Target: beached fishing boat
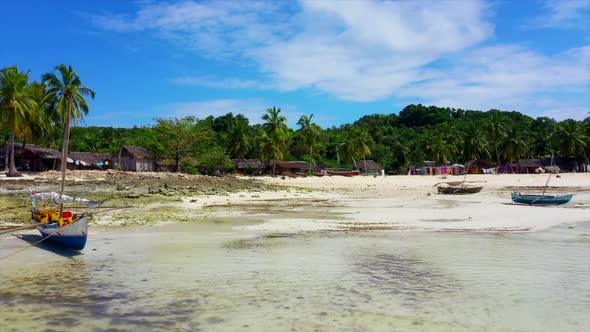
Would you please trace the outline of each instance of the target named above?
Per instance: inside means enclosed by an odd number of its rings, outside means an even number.
[[[573,196],[572,194],[564,195],[545,195],[552,174],[559,171],[559,167],[553,168],[549,175],[541,195],[535,194],[524,194],[513,192],[511,194],[512,201],[519,204],[539,206],[558,205],[566,204],[571,200]]]
[[[61,205],[65,202],[82,204],[88,207],[95,207],[100,205],[103,201],[94,201],[81,198],[75,198],[65,195],[60,195],[54,192],[47,193],[32,193],[31,197],[33,206],[32,211],[32,218],[42,236],[48,240],[63,247],[78,250],[82,250],[85,246],[87,240],[88,230],[88,223],[89,213],[74,214],[70,211],[61,211],[57,209],[46,209],[42,210],[38,209],[38,201],[50,200],[57,205]]]
[[[327,175],[332,176],[336,175],[339,176],[356,176],[360,175],[360,171],[356,170],[331,170],[327,169],[326,172]]]
[[[550,205],[560,205],[568,203],[572,199],[573,195],[572,194],[555,196],[543,195],[524,194],[513,192],[511,195],[513,202],[516,203],[530,205],[541,205],[545,206]]]
[[[479,186],[448,186],[444,187],[439,185],[438,189],[438,193],[441,194],[452,194],[457,195],[468,194],[472,194],[477,193],[481,191],[483,187]]]
[[[54,69],[62,75],[61,79],[54,73],[43,74],[43,80],[47,85],[47,93],[45,97],[60,116],[63,124],[62,131],[61,168],[61,185],[59,194],[54,192],[46,193],[31,193],[32,205],[32,217],[43,238],[65,247],[78,250],[82,250],[85,246],[87,238],[89,213],[75,214],[70,211],[64,210],[64,203],[73,203],[84,204],[89,207],[103,204],[99,201],[91,201],[86,199],[70,197],[64,194],[65,190],[67,165],[68,161],[68,149],[70,136],[71,122],[81,118],[82,114],[88,112],[88,106],[83,97],[88,95],[94,98],[94,91],[81,85],[80,79],[71,66],[59,65]],[[60,207],[53,209],[39,209],[37,203],[41,200],[51,200]]]
[[[479,186],[473,186],[465,185],[466,182],[483,182],[481,181],[465,181],[470,167],[473,162],[473,160],[467,164],[465,174],[462,181],[442,182],[436,183],[433,187],[438,185],[438,193],[441,194],[460,195],[477,193],[481,191],[483,187]]]

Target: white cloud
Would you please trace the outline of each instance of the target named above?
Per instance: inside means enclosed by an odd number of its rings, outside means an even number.
[[[589,30],[590,10],[590,0],[546,0],[544,7],[544,13],[532,20],[531,25],[535,27],[548,28],[563,28],[572,29]]]
[[[285,90],[290,90],[312,86],[343,99],[359,101],[369,101],[392,96],[397,89],[410,82],[428,78],[428,73],[420,68],[444,55],[472,46],[492,35],[493,27],[484,20],[485,4],[479,1],[461,1],[423,2],[399,1],[395,2],[375,1],[304,1],[300,21],[304,22],[300,33],[291,38],[252,51],[264,71],[272,75],[278,87]]]
[[[238,4],[226,2],[196,2],[188,1],[177,4],[161,3],[144,5],[134,16],[94,16],[94,22],[105,29],[123,32],[150,31],[185,48],[192,48],[213,56],[238,56],[256,61],[272,81],[261,85],[272,85],[283,90],[314,87],[344,99],[364,101],[391,96],[397,88],[414,80],[429,78],[419,68],[443,55],[477,44],[492,35],[494,27],[483,19],[488,6],[481,0],[424,2],[420,1],[303,1],[300,8],[289,2],[246,2]],[[177,82],[193,84],[199,81],[205,85],[215,86],[211,80],[181,79]],[[256,85],[242,80],[229,80],[228,86]]]
[[[435,105],[473,109],[483,109],[498,108],[508,110],[515,110],[534,115],[539,115],[549,111],[555,118],[560,118],[557,113],[558,109],[566,111],[569,117],[581,118],[572,113],[590,108],[588,95],[590,83],[590,46],[573,49],[553,57],[541,55],[521,46],[507,45],[501,46],[481,48],[454,58],[452,67],[434,70],[432,79],[415,83],[399,90],[399,95],[405,97],[420,96]],[[571,94],[577,94],[579,98],[571,98]]]
[[[149,32],[180,47],[216,58],[233,58],[256,63],[261,73],[256,77],[241,78],[213,77],[209,74],[174,78],[172,83],[220,88],[251,88],[287,91],[312,88],[344,100],[371,101],[393,98],[414,99],[442,106],[482,109],[497,108],[522,111],[534,115],[561,110],[569,114],[588,109],[590,77],[590,46],[575,48],[557,55],[544,55],[521,45],[479,46],[493,37],[492,7],[482,0],[458,1],[336,1],[302,0],[299,2],[263,2],[187,1],[172,4],[159,2],[143,4],[133,16],[94,16],[94,22],[107,30],[131,33]],[[259,101],[227,99],[175,105],[188,112],[207,110],[207,114],[244,113],[254,121],[258,121],[268,106]],[[545,23],[552,25],[581,24],[580,18],[587,14],[589,0],[583,1],[548,1]]]
[[[236,50],[249,48],[259,45],[266,45],[289,32],[288,16],[282,11],[283,7],[271,2],[255,1],[238,2],[222,1],[185,1],[177,3],[157,2],[142,4],[135,15],[93,15],[92,20],[95,25],[107,30],[125,33],[142,32],[153,32],[161,38],[172,41],[186,49],[196,50],[210,56],[231,56],[237,54]]]

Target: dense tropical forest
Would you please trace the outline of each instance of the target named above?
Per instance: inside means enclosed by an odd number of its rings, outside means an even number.
[[[135,128],[87,127],[83,125],[83,116],[89,112],[85,98],[94,98],[94,91],[83,86],[79,77],[71,67],[60,65],[53,71],[42,76],[40,81],[29,82],[28,72],[20,71],[15,65],[0,70],[0,144],[22,142],[58,149],[66,136],[62,129],[68,120],[77,125],[71,128],[69,151],[116,153],[122,145],[146,146],[160,160],[168,161],[175,170],[192,173],[205,169],[232,168],[230,159],[293,160],[305,160],[314,163],[323,162],[331,166],[356,167],[359,160],[372,159],[380,163],[388,171],[403,171],[426,160],[443,163],[461,163],[475,159],[487,159],[501,163],[513,162],[520,158],[537,158],[548,155],[575,156],[580,162],[587,162],[590,151],[590,116],[583,121],[567,120],[559,122],[547,117],[532,118],[519,112],[494,110],[480,111],[410,104],[397,114],[378,114],[364,116],[353,123],[337,127],[323,128],[314,123],[313,109],[308,116],[302,116],[296,124],[288,124],[279,107],[267,109],[259,124],[251,124],[245,116],[231,113],[217,117],[155,118],[153,124]],[[64,115],[69,107],[71,111],[71,119]]]

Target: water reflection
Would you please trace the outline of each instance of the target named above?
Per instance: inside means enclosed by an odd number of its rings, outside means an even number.
[[[364,256],[356,257],[356,273],[367,276],[366,281],[370,287],[377,288],[380,292],[389,294],[395,297],[404,305],[419,306],[432,299],[451,295],[458,286],[458,281],[441,271],[436,267],[416,258],[406,257],[399,255],[381,253],[368,257]]]
[[[525,234],[479,234],[387,232],[322,233],[266,235],[234,231],[225,223],[191,225],[171,225],[161,229],[139,227],[94,234],[87,249],[81,255],[69,257],[46,250],[30,249],[0,267],[0,326],[9,331],[50,329],[74,331],[136,330],[195,331],[199,330],[302,331],[428,330],[457,331],[514,329],[528,331],[584,330],[590,327],[590,260],[590,243],[587,229],[563,227],[546,232]],[[6,248],[0,242],[0,253],[16,247],[12,241]]]

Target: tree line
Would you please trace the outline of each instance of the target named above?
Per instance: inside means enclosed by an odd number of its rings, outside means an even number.
[[[147,147],[158,159],[169,162],[173,170],[194,173],[228,169],[232,167],[231,159],[290,160],[304,160],[314,164],[322,162],[331,167],[359,168],[359,160],[373,159],[383,165],[386,170],[404,172],[409,167],[430,160],[439,163],[463,163],[475,159],[487,159],[503,164],[512,163],[521,158],[538,158],[549,155],[574,157],[581,162],[587,162],[590,151],[590,116],[581,122],[570,119],[559,122],[547,117],[534,118],[515,111],[502,111],[494,109],[487,111],[468,110],[411,104],[398,113],[367,115],[350,124],[322,128],[313,121],[314,114],[302,116],[292,129],[279,108],[274,107],[267,109],[260,124],[252,124],[241,114],[235,115],[231,112],[218,117],[210,116],[203,119],[192,117],[166,119],[157,117],[151,125],[129,128],[75,126],[71,127],[70,151],[116,153],[123,144]],[[12,145],[16,142],[33,143],[40,147],[59,148],[64,138],[62,130],[66,120],[78,124],[89,111],[85,97],[94,98],[94,92],[82,84],[79,77],[71,66],[59,65],[54,71],[43,75],[40,81],[29,82],[28,73],[21,71],[15,65],[0,70],[0,116],[2,125],[0,139]],[[72,119],[64,118],[66,107],[72,107]],[[14,162],[8,161],[9,173],[15,173]]]

